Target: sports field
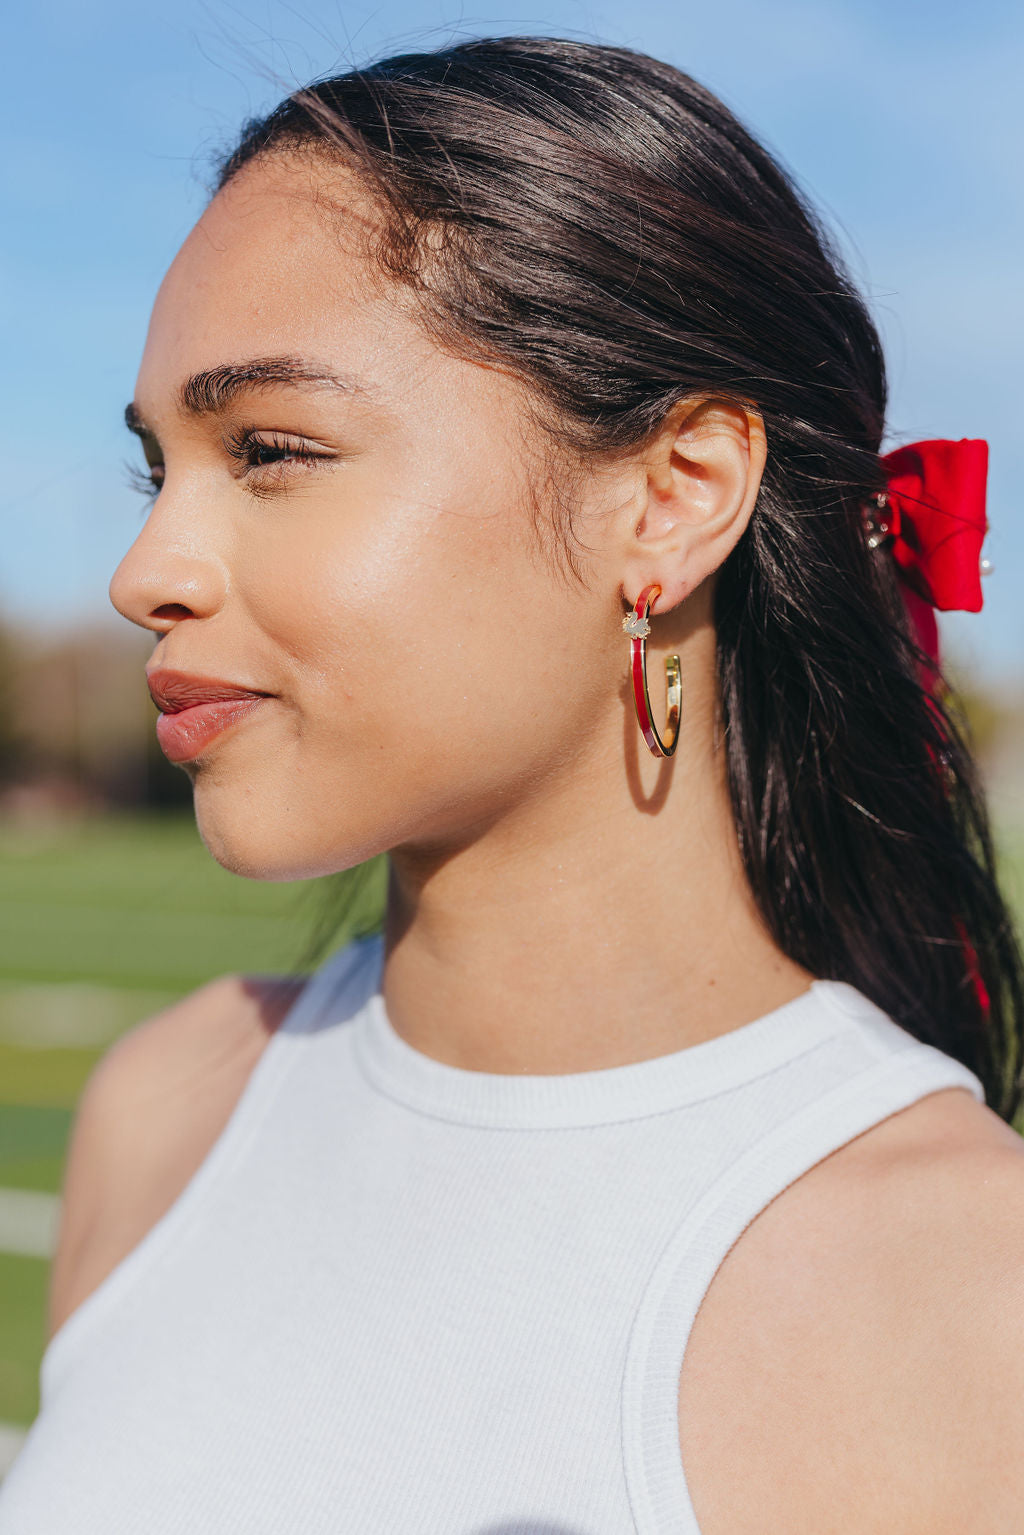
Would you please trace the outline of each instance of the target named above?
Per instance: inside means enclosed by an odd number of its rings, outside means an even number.
[[[0,1476],[38,1408],[37,1375],[45,1340],[46,1282],[66,1141],[76,1100],[88,1073],[109,1043],[132,1024],[217,974],[304,971],[309,943],[318,931],[328,934],[325,951],[373,924],[383,905],[385,866],[382,860],[349,877],[292,884],[269,884],[239,879],[224,872],[205,851],[191,816],[101,819],[44,832],[0,827],[0,1456]],[[1024,830],[1002,835],[1007,890],[1024,913]]]

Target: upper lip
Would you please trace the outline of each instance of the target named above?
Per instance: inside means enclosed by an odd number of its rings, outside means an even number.
[[[199,704],[243,698],[268,696],[264,691],[210,677],[186,673],[166,668],[157,668],[147,673],[147,685],[153,701],[162,713],[176,713]]]

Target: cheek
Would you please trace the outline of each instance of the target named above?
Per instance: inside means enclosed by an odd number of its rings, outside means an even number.
[[[350,836],[387,846],[430,830],[451,831],[451,816],[479,816],[495,798],[530,780],[578,732],[572,710],[586,706],[581,679],[588,653],[586,595],[566,585],[538,552],[526,512],[508,503],[482,514],[479,507],[380,506],[374,514],[297,518],[290,535],[268,540],[258,557],[251,551],[240,593],[291,692],[282,715],[282,751],[264,760],[264,789],[273,782],[318,837]]]

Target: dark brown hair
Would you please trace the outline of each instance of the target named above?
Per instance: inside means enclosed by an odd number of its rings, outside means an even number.
[[[641,445],[680,398],[714,395],[757,407],[765,420],[770,454],[751,524],[717,576],[716,618],[721,715],[733,812],[749,882],[777,945],[816,976],[851,982],[912,1033],[965,1062],[983,1081],[990,1106],[1009,1120],[1020,1108],[1024,965],[997,879],[985,803],[953,693],[928,694],[891,559],[865,546],[861,507],[885,482],[878,456],[887,401],[883,356],[874,324],[818,220],[783,169],[712,94],[675,68],[623,49],[519,36],[400,56],[311,85],[249,125],[220,170],[218,189],[256,157],[285,150],[330,158],[355,172],[382,215],[375,254],[384,272],[418,292],[424,324],[450,349],[498,361],[525,382],[550,433],[582,458]]]

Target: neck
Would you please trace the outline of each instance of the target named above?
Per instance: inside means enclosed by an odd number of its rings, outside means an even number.
[[[751,1021],[805,991],[813,977],[778,950],[757,912],[740,857],[725,779],[724,749],[715,741],[713,690],[709,683],[702,698],[691,685],[678,751],[660,762],[647,755],[631,712],[624,773],[620,720],[617,749],[591,750],[475,834],[445,851],[402,848],[392,852],[383,990],[389,1018],[406,1043],[434,1058],[471,1071],[534,1074],[571,1073],[616,1066],[680,1050]]]

